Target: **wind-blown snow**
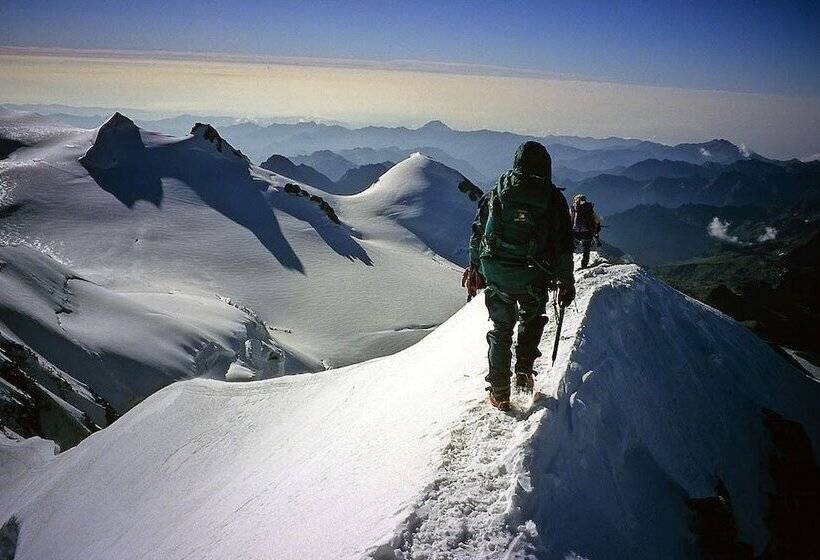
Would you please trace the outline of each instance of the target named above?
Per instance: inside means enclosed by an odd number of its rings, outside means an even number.
[[[551,369],[539,360],[538,388],[548,396],[532,407],[518,396],[514,414],[505,415],[480,402],[484,393],[486,311],[479,297],[419,343],[398,354],[333,371],[244,384],[199,380],[176,383],[153,395],[109,427],[27,473],[16,475],[0,491],[0,522],[13,516],[21,523],[18,559],[81,558],[335,558],[565,558],[572,550],[587,558],[688,558],[694,555],[694,540],[686,524],[688,498],[713,495],[715,477],[721,477],[733,499],[741,538],[760,551],[767,538],[760,491],[770,485],[766,464],[768,436],[760,418],[764,406],[802,424],[818,454],[820,384],[796,370],[743,327],[720,313],[680,294],[633,266],[599,264],[579,277],[578,311],[568,309],[558,361]],[[541,344],[546,350],[553,334],[551,324]]]
[[[632,269],[607,280],[591,297],[566,370],[560,376],[555,415],[541,426],[532,441],[531,473],[536,491],[528,497],[523,516],[541,520],[537,543],[547,558],[558,558],[572,550],[588,558],[610,557],[615,549],[619,558],[685,558],[688,533],[686,498],[713,496],[718,477],[726,484],[732,499],[741,541],[753,544],[759,554],[768,537],[763,520],[766,503],[761,489],[772,489],[767,467],[770,439],[761,414],[766,407],[804,425],[817,457],[820,450],[820,384],[791,367],[750,331],[713,309],[679,293],[641,271]]]
[[[33,437],[22,440],[12,440],[0,435],[0,488],[5,488],[14,478],[25,475],[33,469],[46,463],[58,453],[58,447],[54,442],[37,437]]]
[[[462,337],[474,344],[481,340],[486,323],[480,306],[469,306],[425,340],[399,354],[339,370],[243,384],[198,380],[174,384],[150,397],[110,427],[84,441],[76,450],[63,453],[36,474],[2,490],[0,516],[13,508],[25,525],[17,558],[136,558],[148,553],[161,558],[356,558],[367,545],[388,537],[436,464],[450,426],[482,390],[479,372],[484,358],[480,353],[448,352],[453,340]],[[68,512],[79,503],[90,504],[81,517]]]

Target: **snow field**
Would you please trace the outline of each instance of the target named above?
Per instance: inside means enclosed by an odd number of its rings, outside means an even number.
[[[177,138],[140,129],[124,117],[115,117],[97,130],[79,130],[51,125],[46,119],[0,110],[0,134],[29,144],[0,163],[1,204],[15,208],[0,223],[0,241],[21,242],[43,248],[82,277],[118,292],[176,292],[193,295],[221,294],[255,311],[263,322],[280,330],[279,340],[314,371],[323,363],[336,367],[396,352],[420,340],[428,331],[413,326],[437,326],[454,313],[463,302],[457,265],[463,258],[476,205],[458,190],[461,174],[418,154],[394,167],[382,178],[390,190],[360,197],[330,195],[308,185],[299,185],[306,194],[323,199],[341,217],[342,225],[333,223],[314,199],[285,192],[284,187],[291,180],[248,163],[225,143],[205,139],[202,126],[195,135]]]

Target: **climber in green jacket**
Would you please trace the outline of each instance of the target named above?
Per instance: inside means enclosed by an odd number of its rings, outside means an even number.
[[[521,145],[516,152],[513,169],[502,175],[494,188],[482,197],[472,229],[470,244],[470,265],[464,273],[463,284],[471,296],[485,286],[485,301],[493,326],[487,336],[489,347],[489,372],[485,379],[489,384],[489,402],[501,410],[509,410],[513,331],[517,320],[519,324],[516,345],[516,388],[531,392],[534,385],[534,362],[541,354],[537,348],[547,322],[546,305],[550,289],[557,286],[557,303],[564,308],[575,298],[572,255],[574,247],[569,209],[564,196],[551,180],[551,159],[545,147],[538,142],[530,141]]]

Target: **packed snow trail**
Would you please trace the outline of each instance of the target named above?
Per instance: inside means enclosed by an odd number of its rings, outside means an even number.
[[[558,360],[551,369],[542,360],[537,385],[548,397],[524,414],[525,396],[513,414],[505,415],[483,403],[487,316],[480,297],[419,343],[395,355],[328,372],[241,385],[202,380],[177,383],[153,395],[109,427],[52,459],[39,454],[15,462],[40,465],[0,479],[0,523],[13,517],[20,523],[17,559],[216,558],[419,559],[562,559],[574,552],[589,558],[693,558],[696,541],[688,527],[687,499],[713,495],[716,476],[724,482],[734,502],[740,539],[761,551],[768,537],[760,491],[771,490],[767,462],[770,438],[759,420],[763,406],[802,424],[817,456],[820,384],[796,371],[750,332],[727,317],[672,290],[635,266],[602,264],[578,274],[578,303],[567,312]],[[551,326],[540,347],[551,344]]]
[[[531,490],[532,486],[526,466],[527,456],[526,445],[540,425],[547,420],[556,406],[557,376],[549,372],[566,370],[567,358],[589,299],[599,281],[581,278],[578,283],[577,301],[566,311],[557,363],[550,367],[550,356],[556,328],[551,305],[547,310],[550,320],[545,329],[540,346],[544,355],[536,361],[536,391],[541,393],[540,397],[514,390],[512,396],[513,410],[505,415],[482,401],[464,412],[451,433],[435,478],[393,538],[373,551],[376,560],[411,560],[417,558],[449,560],[499,557],[512,551],[524,554],[534,549],[529,543],[537,533],[533,524],[522,516],[518,488]],[[481,375],[486,375],[486,364]]]

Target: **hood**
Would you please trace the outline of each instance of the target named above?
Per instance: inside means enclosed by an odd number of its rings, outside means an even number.
[[[546,148],[540,143],[533,141],[529,141],[520,145],[515,154],[514,163],[514,170],[527,175],[533,175],[544,178],[551,182],[551,158]]]

